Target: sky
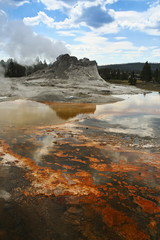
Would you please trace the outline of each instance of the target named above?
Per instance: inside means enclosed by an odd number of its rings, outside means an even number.
[[[79,59],[84,57],[97,61],[98,65],[133,62],[160,62],[160,0],[0,0],[0,59],[4,59],[13,58],[22,63],[29,64],[35,60],[38,55],[41,60],[45,59],[49,62],[53,62],[61,54],[69,53],[70,55],[75,56]]]

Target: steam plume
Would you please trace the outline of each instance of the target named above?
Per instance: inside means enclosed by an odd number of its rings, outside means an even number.
[[[66,46],[64,42],[51,39],[48,38],[42,35],[34,33],[32,28],[24,24],[23,21],[8,21],[7,17],[4,11],[0,10],[0,26],[1,24],[0,33],[0,45],[3,45],[3,52],[4,52],[10,57],[11,57],[24,64],[32,64],[38,55],[41,59],[45,59],[53,62],[57,56],[61,54],[68,53],[70,53]]]

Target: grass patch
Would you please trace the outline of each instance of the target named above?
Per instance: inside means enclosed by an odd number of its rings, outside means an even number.
[[[144,82],[140,80],[137,80],[137,82],[135,86],[141,89],[152,91],[156,91],[160,92],[160,84],[155,82]],[[129,80],[108,80],[107,82],[111,83],[125,85],[129,85],[130,87],[130,85],[128,81]]]

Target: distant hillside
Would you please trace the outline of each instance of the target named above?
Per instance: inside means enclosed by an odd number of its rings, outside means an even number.
[[[136,73],[140,73],[144,65],[144,63],[141,63],[137,62],[139,63],[135,63],[119,64],[114,64],[108,65],[98,66],[98,69],[108,68],[109,69],[119,69],[121,71],[125,71],[130,72],[134,71]],[[154,70],[159,69],[160,71],[160,63],[149,63],[151,66],[152,71],[156,71]]]

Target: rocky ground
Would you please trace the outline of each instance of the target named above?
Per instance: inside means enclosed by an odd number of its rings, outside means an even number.
[[[11,98],[24,98],[33,100],[37,101],[58,102],[67,102],[98,103],[103,103],[114,102],[121,99],[112,95],[127,94],[135,94],[144,92],[144,91],[132,86],[123,86],[110,84],[104,81],[99,75],[97,69],[97,65],[95,61],[90,61],[86,58],[79,60],[75,57],[71,57],[67,54],[58,57],[56,62],[52,65],[44,70],[35,73],[29,76],[21,78],[3,79],[2,77],[0,80],[1,91],[0,92],[1,101],[5,99],[4,97]]]
[[[139,240],[160,239],[160,234],[159,177],[159,153],[149,153],[140,148],[136,150],[133,146],[133,138],[128,135],[129,141],[125,136],[117,134],[108,134],[103,127],[96,127],[85,125],[85,122],[80,123],[74,121],[62,125],[41,127],[32,129],[20,129],[25,135],[17,134],[16,140],[7,136],[4,130],[5,141],[1,140],[0,157],[0,181],[1,185],[0,194],[0,239],[7,240],[42,240],[73,240]],[[45,151],[41,152],[42,146],[42,139],[49,139],[51,144],[47,144]]]

